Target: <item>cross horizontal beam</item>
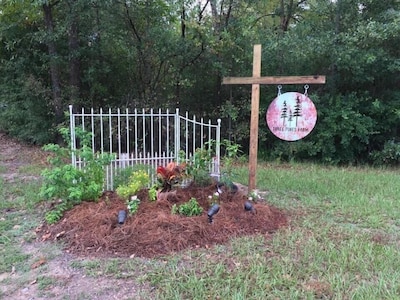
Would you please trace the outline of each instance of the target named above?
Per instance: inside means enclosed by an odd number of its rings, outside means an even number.
[[[272,85],[277,84],[324,84],[326,80],[325,76],[321,75],[314,75],[312,76],[278,76],[256,77],[224,77],[222,83],[223,84],[268,84]]]

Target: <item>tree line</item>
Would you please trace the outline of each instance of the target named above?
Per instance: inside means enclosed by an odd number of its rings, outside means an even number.
[[[269,132],[265,122],[260,122],[259,158],[280,160],[309,160],[333,164],[397,164],[400,160],[399,127],[400,109],[400,1],[348,0],[133,0],[32,0],[0,0],[0,129],[26,142],[40,144],[57,141],[57,129],[68,121],[65,114],[70,103],[76,108],[179,108],[201,117],[221,118],[223,122],[223,136],[241,145],[246,153],[249,139],[250,101],[251,88],[247,86],[222,86],[222,78],[226,76],[251,76],[253,44],[262,44],[262,75],[326,75],[327,83],[322,86],[310,86],[309,95],[318,109],[318,120],[313,132],[303,140],[291,143],[281,141]],[[260,120],[264,119],[269,104],[277,95],[277,87],[263,85],[261,89]],[[305,91],[303,86],[291,85],[282,87],[282,91]]]

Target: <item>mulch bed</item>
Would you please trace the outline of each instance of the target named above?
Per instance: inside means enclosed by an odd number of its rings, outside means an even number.
[[[224,244],[232,238],[242,236],[260,234],[268,236],[287,223],[287,217],[283,212],[263,201],[254,202],[255,213],[244,209],[247,196],[243,193],[224,190],[219,197],[220,209],[213,219],[213,223],[209,223],[207,212],[210,206],[208,196],[214,194],[216,190],[215,184],[207,187],[190,186],[185,188],[177,189],[164,195],[163,199],[152,202],[148,200],[147,191],[142,191],[137,195],[141,201],[138,212],[134,215],[128,217],[123,225],[118,224],[117,216],[119,211],[126,209],[125,201],[121,199],[113,192],[105,192],[98,202],[84,202],[65,213],[64,217],[56,224],[49,226],[43,225],[38,234],[42,240],[59,239],[65,241],[67,251],[74,254],[93,257],[155,257],[192,248],[208,248],[218,244]],[[202,216],[187,217],[171,213],[173,204],[181,204],[188,201],[193,196],[203,208]]]

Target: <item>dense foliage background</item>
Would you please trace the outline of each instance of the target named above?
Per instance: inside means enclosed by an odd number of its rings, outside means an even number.
[[[291,143],[280,141],[269,132],[263,119],[269,104],[277,95],[277,87],[264,85],[261,90],[260,117],[260,156],[266,159],[299,160],[312,160],[334,164],[343,163],[397,164],[400,160],[399,125],[400,108],[400,0],[348,0],[168,0],[97,1],[81,0],[0,0],[0,129],[30,143],[43,144],[57,139],[56,127],[66,121],[64,114],[70,103],[77,107],[166,108],[188,110],[191,114],[223,119],[224,136],[242,145],[245,152],[248,145],[251,88],[247,86],[221,86],[223,76],[251,76],[253,44],[261,43],[263,48],[262,75],[304,75],[323,74],[327,76],[327,85],[310,87],[309,93],[318,110],[318,122],[313,132],[303,140]],[[303,86],[284,86],[283,91],[304,91]]]

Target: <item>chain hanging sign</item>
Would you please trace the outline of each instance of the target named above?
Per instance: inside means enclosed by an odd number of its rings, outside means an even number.
[[[269,128],[274,135],[283,140],[288,141],[294,141],[302,139],[312,131],[317,121],[317,112],[314,104],[307,95],[308,85],[306,85],[304,94],[296,92],[289,92],[281,94],[281,86],[278,86],[278,95],[271,103],[268,108],[266,115],[266,120]]]

